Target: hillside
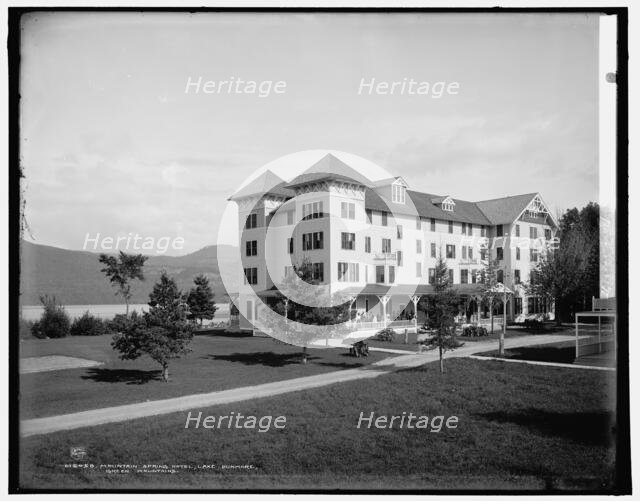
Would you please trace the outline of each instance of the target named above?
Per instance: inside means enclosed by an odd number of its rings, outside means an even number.
[[[21,241],[21,304],[26,305],[40,305],[39,297],[44,294],[54,295],[63,304],[114,304],[123,302],[100,270],[102,266],[98,261],[99,253],[69,250]],[[145,264],[144,270],[145,282],[134,281],[132,303],[147,303],[148,295],[164,268],[173,277],[182,290],[187,290],[192,286],[194,277],[201,273],[208,276],[218,301],[222,301],[227,294],[220,278],[216,256],[220,253],[221,263],[231,263],[233,254],[238,251],[234,246],[208,246],[188,255],[176,257],[168,256],[151,256]]]

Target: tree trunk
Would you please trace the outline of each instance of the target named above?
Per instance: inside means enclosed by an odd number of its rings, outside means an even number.
[[[166,364],[162,366],[162,377],[164,382],[168,382],[169,380],[169,372],[168,365]]]
[[[307,363],[307,346],[303,347],[302,359],[302,363],[305,364]]]
[[[494,332],[494,326],[493,307],[493,300],[491,300],[490,303],[489,307],[490,311],[491,329],[491,334],[495,333]]]
[[[126,313],[125,315],[128,319],[129,313],[129,303],[128,299],[125,299],[126,309]]]
[[[442,346],[440,346],[439,349],[440,370],[441,373],[444,373],[443,353],[443,351]]]

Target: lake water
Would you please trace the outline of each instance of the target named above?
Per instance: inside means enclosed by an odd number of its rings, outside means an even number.
[[[117,314],[124,314],[127,307],[123,304],[110,304],[108,305],[64,305],[64,309],[72,319],[82,316],[86,311],[95,316],[106,319],[111,319]],[[32,321],[39,320],[43,312],[43,306],[40,305],[36,306],[22,306],[21,315],[23,319]],[[218,309],[213,320],[214,322],[225,321],[229,319],[229,308],[228,304],[217,304]],[[149,306],[146,304],[131,304],[129,311],[131,312],[135,310],[139,312],[148,311]]]

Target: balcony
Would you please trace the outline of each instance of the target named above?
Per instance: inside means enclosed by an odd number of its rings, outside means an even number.
[[[393,261],[397,261],[397,255],[394,251],[389,253],[377,253],[374,255],[374,259],[376,260]]]
[[[480,260],[477,258],[461,258],[459,261],[459,265],[476,265],[480,264]]]

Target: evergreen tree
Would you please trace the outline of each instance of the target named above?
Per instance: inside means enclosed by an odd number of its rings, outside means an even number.
[[[457,293],[453,290],[450,280],[448,267],[441,253],[439,253],[435,266],[434,282],[433,315],[432,321],[435,331],[434,337],[428,342],[433,346],[438,348],[439,352],[440,370],[444,373],[444,367],[443,356],[446,351],[454,349],[462,345],[457,342],[455,335],[455,317],[458,311],[460,301]]]
[[[217,307],[214,300],[214,294],[210,286],[208,278],[202,274],[195,277],[194,281],[195,287],[191,288],[187,297],[187,302],[190,312],[188,316],[189,320],[199,320],[201,325],[204,319],[210,320],[214,318]]]
[[[123,360],[134,360],[145,354],[162,366],[162,378],[166,383],[169,379],[169,363],[171,359],[178,358],[189,351],[188,345],[193,336],[191,325],[187,322],[188,307],[174,280],[163,271],[159,281],[154,285],[153,290],[150,294],[149,311],[142,316],[133,313],[122,333],[115,334],[111,347],[119,351]]]

